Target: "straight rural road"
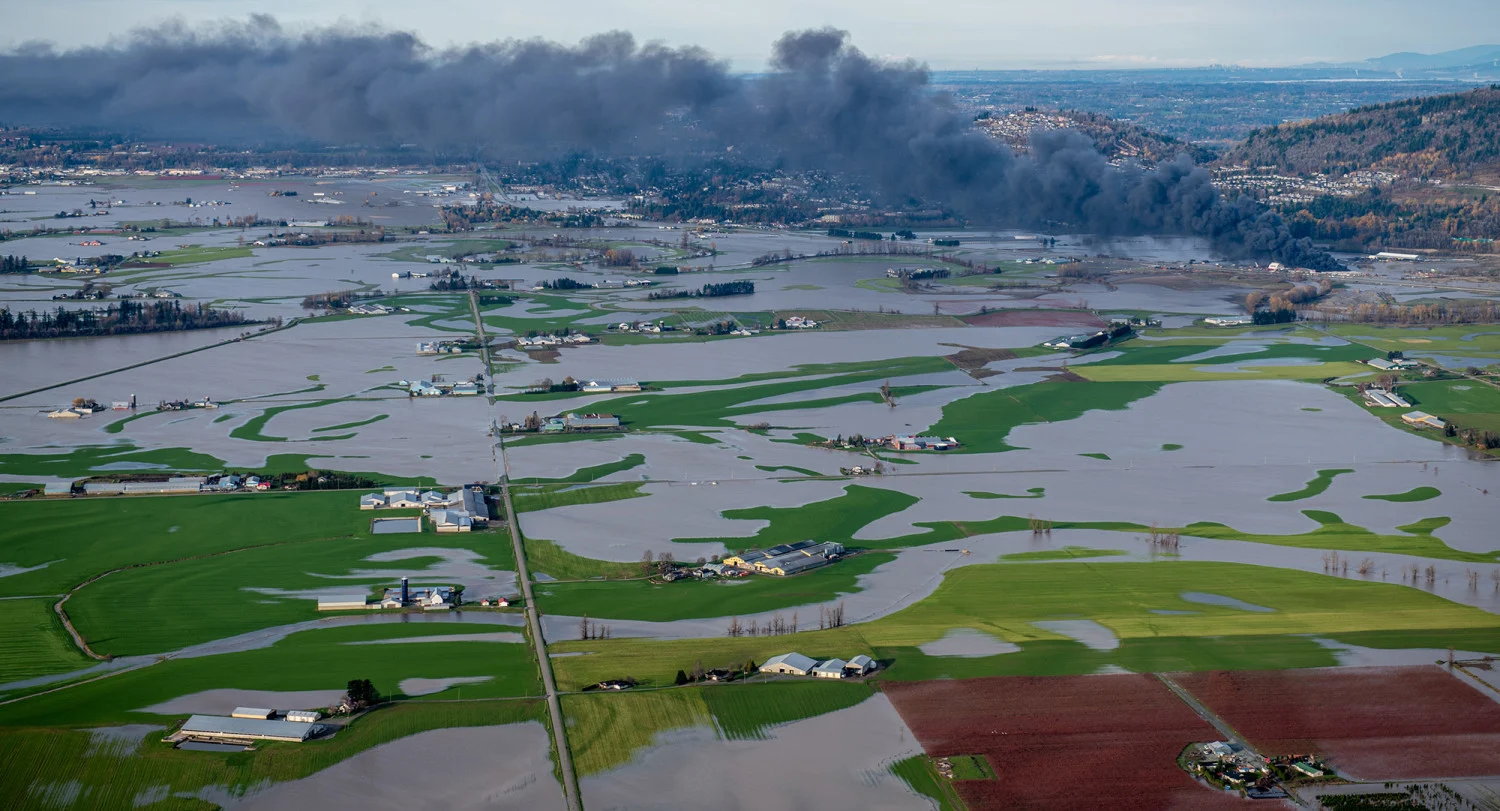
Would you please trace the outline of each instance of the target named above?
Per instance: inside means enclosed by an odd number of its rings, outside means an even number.
[[[504,509],[517,567],[517,578],[522,590],[527,620],[537,657],[549,711],[554,742],[568,811],[581,811],[582,807],[577,780],[568,746],[560,700],[540,623],[525,555],[523,539],[509,489],[509,468],[499,423],[494,416],[495,399],[490,395],[492,451]],[[470,289],[469,300],[486,375],[486,386],[493,386],[491,357],[475,291]]]

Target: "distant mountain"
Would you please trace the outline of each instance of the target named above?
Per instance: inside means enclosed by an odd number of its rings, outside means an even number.
[[[1303,175],[1321,173],[1337,176],[1364,169],[1390,170],[1409,177],[1444,178],[1500,173],[1500,84],[1465,92],[1407,100],[1358,108],[1345,113],[1253,131],[1242,144],[1225,154],[1221,163],[1274,167],[1280,172]]]
[[[1410,52],[1402,52],[1365,60],[1365,64],[1382,71],[1414,71],[1447,70],[1476,66],[1500,67],[1500,45],[1480,45],[1434,54],[1425,54]]]

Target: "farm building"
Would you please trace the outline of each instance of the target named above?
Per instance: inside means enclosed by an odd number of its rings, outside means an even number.
[[[1402,421],[1415,427],[1429,427],[1436,428],[1440,430],[1445,428],[1446,424],[1443,420],[1421,411],[1412,411],[1402,415]]]
[[[44,485],[43,494],[47,496],[52,496],[67,495],[71,494],[73,487],[73,482],[64,482],[60,483],[51,483]]]
[[[1238,317],[1211,317],[1204,319],[1204,323],[1210,326],[1228,327],[1243,326],[1252,324],[1252,318],[1240,316]]]
[[[947,451],[956,448],[959,444],[955,438],[951,437],[894,436],[887,438],[887,442],[893,449],[906,451],[919,450]]]
[[[845,671],[846,661],[838,658],[834,658],[825,661],[814,667],[811,674],[818,678],[840,679],[845,678]]]
[[[581,415],[570,413],[563,416],[564,429],[570,431],[611,430],[619,429],[621,425],[619,418],[613,415],[595,414],[587,414]]]
[[[389,503],[387,497],[382,494],[374,493],[361,496],[359,504],[361,510],[370,510],[387,507]]]
[[[412,586],[403,578],[401,586],[386,589],[380,604],[380,608],[401,608],[409,606],[416,606],[426,610],[445,610],[453,608],[457,601],[455,590],[447,586]]]
[[[314,711],[291,710],[285,713],[285,718],[287,721],[301,723],[313,723],[321,719],[321,713]]]
[[[808,675],[818,664],[815,660],[795,652],[790,652],[771,657],[759,667],[759,672],[789,675],[804,676]]]
[[[850,659],[844,666],[845,675],[848,677],[858,677],[866,675],[876,669],[877,665],[875,661],[869,656],[861,654]]]
[[[236,741],[268,740],[290,742],[304,742],[322,731],[321,725],[280,720],[270,720],[201,715],[193,715],[183,724],[178,733],[181,738]]]
[[[84,492],[89,495],[140,493],[195,493],[200,491],[206,479],[202,477],[177,477],[161,482],[114,482],[88,483],[84,485]]]
[[[639,382],[632,380],[619,380],[598,379],[581,382],[580,390],[585,393],[604,393],[637,392],[643,390]]]
[[[236,707],[231,713],[231,717],[238,719],[248,719],[269,720],[275,715],[274,709],[262,708]]]
[[[1379,358],[1366,361],[1367,365],[1383,371],[1391,371],[1408,370],[1418,368],[1419,364],[1417,362],[1408,360],[1401,358],[1390,360]]]
[[[455,492],[445,495],[432,492],[422,494],[422,498],[428,505],[428,516],[437,532],[469,532],[477,525],[482,526],[488,522],[488,511],[483,499],[482,492],[467,488],[461,488]]]
[[[318,597],[317,610],[322,611],[351,610],[362,610],[369,607],[365,593],[347,593],[345,594],[329,595]]]
[[[393,509],[409,509],[420,508],[427,506],[417,491],[398,490],[392,491],[388,490],[385,494],[387,507]]]
[[[844,546],[834,542],[817,543],[809,539],[762,550],[749,550],[723,559],[723,565],[778,576],[787,576],[824,565],[835,560],[844,553]]]

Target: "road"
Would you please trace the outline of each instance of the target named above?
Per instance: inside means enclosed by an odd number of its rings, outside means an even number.
[[[490,428],[493,441],[492,452],[496,467],[496,481],[500,484],[502,500],[517,567],[517,576],[523,595],[527,620],[538,661],[551,721],[551,727],[568,811],[581,811],[582,807],[576,774],[572,763],[557,689],[538,615],[524,550],[523,539],[509,489],[509,468],[498,422],[494,416],[495,400],[491,395],[488,399],[491,410]],[[486,386],[493,386],[491,358],[475,291],[469,290],[469,300],[486,375]]]

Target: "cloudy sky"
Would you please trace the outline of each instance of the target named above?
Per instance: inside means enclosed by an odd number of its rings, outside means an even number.
[[[731,3],[708,0],[567,0],[552,2],[505,0],[318,0],[0,0],[0,49],[42,39],[68,46],[101,43],[130,28],[176,18],[191,23],[268,12],[289,26],[372,23],[416,32],[432,46],[534,36],[568,42],[612,28],[676,45],[698,44],[731,61],[737,70],[761,69],[771,42],[785,30],[830,25],[851,31],[854,44],[875,55],[918,58],[936,69],[1165,66],[1213,64],[1280,65],[1317,61],[1352,61],[1398,51],[1435,52],[1500,40],[1500,3],[1495,0],[1069,0],[905,0],[757,0]]]

